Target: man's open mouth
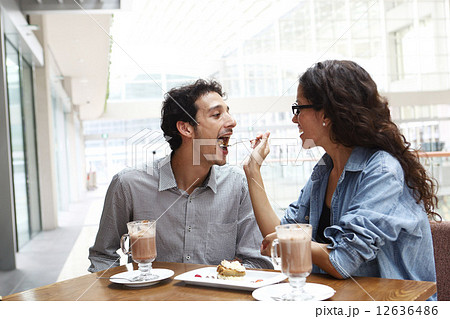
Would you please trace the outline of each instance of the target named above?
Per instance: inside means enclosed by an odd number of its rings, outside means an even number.
[[[226,150],[229,144],[230,136],[222,136],[217,139],[217,141],[219,145],[222,149]]]

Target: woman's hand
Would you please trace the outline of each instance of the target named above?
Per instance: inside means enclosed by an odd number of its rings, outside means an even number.
[[[270,152],[270,148],[269,146],[268,139],[270,135],[270,132],[267,132],[263,134],[258,134],[256,138],[252,142],[252,146],[251,144],[253,150],[251,154],[245,159],[244,164],[244,170],[247,174],[253,169],[257,169],[259,170],[264,160]]]
[[[271,257],[271,249],[273,240],[277,238],[276,232],[272,232],[274,233],[269,234],[263,239],[260,250],[262,255],[268,256]]]

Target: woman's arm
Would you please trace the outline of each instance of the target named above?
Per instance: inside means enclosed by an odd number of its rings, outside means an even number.
[[[329,258],[329,254],[331,250],[327,249],[328,244],[323,244],[312,241],[311,243],[312,261],[313,263],[329,274],[338,279],[344,279],[334,267],[331,262]]]
[[[266,193],[260,170],[262,163],[270,151],[268,143],[269,132],[262,134],[258,135],[253,144],[253,151],[244,164],[244,171],[248,182],[249,192],[256,220],[263,236],[264,237],[275,231],[276,226],[280,225],[280,220],[273,210]]]

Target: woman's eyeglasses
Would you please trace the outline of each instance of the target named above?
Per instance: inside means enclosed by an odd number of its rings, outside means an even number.
[[[313,108],[317,107],[314,105],[298,105],[297,101],[292,104],[292,111],[295,116],[301,115],[300,114],[302,109]]]

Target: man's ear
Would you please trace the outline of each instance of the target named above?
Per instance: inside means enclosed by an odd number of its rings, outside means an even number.
[[[187,122],[179,121],[176,124],[178,130],[182,136],[189,137],[193,137],[193,135],[194,129],[192,125]]]

